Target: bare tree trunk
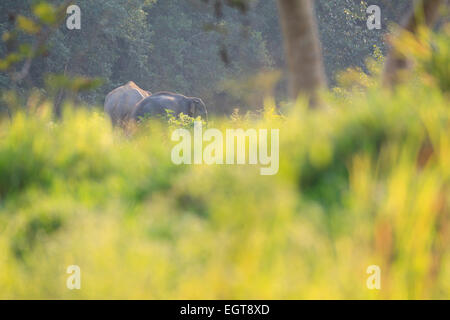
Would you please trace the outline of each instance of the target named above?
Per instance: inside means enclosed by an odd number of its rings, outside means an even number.
[[[323,64],[321,48],[315,19],[313,2],[310,0],[277,0],[281,25],[284,39],[285,55],[287,60],[289,79],[289,94],[291,99],[297,99],[300,94],[304,94],[310,97],[311,107],[318,104],[317,91],[326,86],[326,81]]]
[[[421,24],[424,24],[429,27],[433,26],[438,17],[439,9],[440,5],[446,1],[444,0],[419,0],[409,14],[405,18],[401,25],[402,30],[405,30],[414,34],[417,33],[418,29]],[[405,56],[401,55],[393,46],[389,52],[386,61],[383,74],[383,84],[387,87],[392,87],[400,81],[399,75],[401,71],[409,68],[410,64]]]

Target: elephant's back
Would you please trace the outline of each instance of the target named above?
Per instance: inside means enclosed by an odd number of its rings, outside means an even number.
[[[142,89],[133,82],[131,81],[127,83],[126,86],[134,91],[140,99],[140,100],[145,98],[152,94]]]
[[[132,107],[138,102],[143,99],[151,95],[146,91],[137,86],[134,82],[130,82],[113,90],[106,95],[104,106],[106,112],[106,108],[112,105],[116,105],[120,103],[126,103],[124,102],[132,103]]]
[[[104,108],[106,112],[115,108],[127,109],[127,111],[131,111],[131,110],[137,103],[145,98],[139,90],[126,88],[121,88],[122,90],[113,91],[106,97],[105,102]]]
[[[165,115],[166,113],[165,109],[169,109],[173,110],[176,104],[176,100],[169,96],[164,96],[159,94],[157,95],[151,95],[137,103],[133,110],[132,115],[133,119],[137,120],[139,117],[143,117],[147,115],[152,115],[150,116],[159,115]]]

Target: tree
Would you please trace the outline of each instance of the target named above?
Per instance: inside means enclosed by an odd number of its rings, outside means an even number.
[[[326,85],[322,56],[318,35],[312,2],[309,0],[278,0],[279,13],[284,39],[284,44],[289,76],[289,94],[291,99],[296,99],[301,94],[306,94],[311,98],[311,106],[317,105],[317,91]]]
[[[375,51],[380,49],[384,56],[387,52],[385,37],[391,23],[399,23],[404,14],[411,7],[411,0],[398,0],[394,1],[386,0],[367,0],[363,1],[345,0],[315,0],[315,7],[319,30],[320,39],[323,46],[323,56],[327,79],[330,85],[335,85],[335,76],[340,72],[349,68],[359,68],[367,72],[367,57],[374,55]],[[368,15],[366,11],[369,5],[376,5],[380,7],[382,13],[381,18],[382,29],[378,30],[368,30],[367,25]]]
[[[239,81],[274,68],[286,70],[290,77],[284,77],[275,89],[277,100],[286,100],[286,88],[290,87],[290,97],[294,99],[301,93],[314,97],[317,88],[324,87],[326,81],[332,85],[337,72],[355,66],[364,69],[366,57],[372,53],[374,46],[386,52],[383,38],[390,21],[398,22],[400,16],[411,4],[413,0],[371,0],[369,4],[377,4],[382,8],[383,30],[369,31],[366,26],[368,1],[340,0],[275,0],[189,0],[144,0],[77,0],[77,5],[82,9],[82,30],[68,30],[63,24],[53,32],[48,42],[48,51],[44,54],[34,58],[28,77],[18,85],[18,90],[25,92],[32,88],[46,89],[45,79],[48,74],[65,74],[69,76],[100,77],[104,79],[104,86],[77,94],[77,98],[91,105],[102,105],[105,96],[110,90],[131,80],[151,91],[167,90],[203,97],[212,113],[229,114],[237,107],[244,111],[262,107],[259,101],[249,101],[243,96],[254,89],[241,87],[243,95],[237,95],[222,84],[234,82],[239,87]],[[32,8],[34,3],[43,3],[48,1],[25,0],[21,1],[3,0],[0,4],[0,34],[11,33],[17,23],[15,18],[20,15],[34,19]],[[0,89],[11,89],[11,81],[6,73],[0,73]],[[17,44],[32,44],[30,35],[22,34],[15,38]],[[0,59],[7,56],[10,50],[9,43],[0,43]],[[61,4],[66,0],[54,0],[51,5]],[[289,50],[283,52],[283,40]],[[325,80],[322,69],[326,70],[327,80]],[[307,41],[297,41],[299,35]],[[319,44],[323,43],[323,54]],[[294,17],[284,21],[284,17]],[[18,63],[14,66],[18,68],[22,65]],[[280,8],[277,14],[277,1]]]

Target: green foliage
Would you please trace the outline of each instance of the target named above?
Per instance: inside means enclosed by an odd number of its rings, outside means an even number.
[[[169,127],[158,120],[143,124],[130,136],[119,130],[113,131],[108,120],[91,111],[66,109],[61,122],[53,123],[44,104],[32,114],[17,112],[11,120],[0,124],[0,251],[0,298],[9,298],[296,298],[446,298],[450,295],[449,198],[450,173],[448,163],[450,156],[448,93],[443,92],[435,82],[419,78],[391,92],[372,86],[365,92],[349,92],[343,97],[332,95],[326,98],[330,109],[310,111],[301,100],[281,117],[274,113],[273,100],[267,100],[265,111],[258,116],[242,117],[236,111],[231,119],[214,119],[215,128],[280,128],[280,170],[277,176],[260,176],[258,166],[195,165],[178,167],[171,162],[171,131],[178,127],[190,127],[193,118],[171,118]],[[382,269],[382,291],[371,291],[366,288],[366,268],[374,263]],[[65,289],[67,265],[80,265],[82,274],[82,290]]]
[[[206,122],[201,119],[201,115],[196,118],[191,117],[182,113],[179,114],[178,117],[174,116],[173,112],[169,110],[167,110],[168,116],[168,123],[173,129],[178,128],[193,128],[195,120],[196,121],[200,121],[204,124],[206,124]]]
[[[33,87],[46,88],[42,74],[64,74],[74,77],[104,78],[103,86],[82,93],[78,96],[86,103],[101,105],[109,91],[132,80],[145,89],[154,92],[164,90],[175,91],[191,96],[201,96],[213,114],[230,114],[236,106],[244,110],[259,108],[254,101],[248,103],[249,97],[240,94],[236,96],[222,89],[222,82],[241,78],[284,66],[283,47],[276,6],[276,1],[210,1],[206,3],[200,0],[190,1],[179,0],[171,1],[80,0],[76,2],[82,10],[82,30],[68,30],[63,22],[51,36],[46,53],[35,58],[28,79],[19,85],[20,89],[29,89]],[[358,67],[367,72],[365,61],[367,56],[373,53],[375,44],[384,54],[385,48],[383,37],[391,22],[396,21],[410,4],[410,0],[394,1],[371,1],[382,7],[383,31],[367,30],[365,9],[368,2],[337,1],[315,1],[328,78],[333,85],[336,73],[351,67]],[[48,1],[4,1],[0,4],[0,31],[7,41],[0,49],[0,67],[3,71],[12,66],[19,66],[28,55],[28,50],[9,52],[8,48],[11,44],[30,43],[30,34],[19,36],[13,31],[14,24],[7,19],[12,7],[15,13],[10,18],[33,34],[39,28],[55,27],[61,16],[56,7],[64,1],[55,1],[50,5]],[[0,74],[0,88],[10,89],[13,84]],[[277,97],[284,96],[285,78],[277,89]]]
[[[358,67],[367,72],[365,61],[368,56],[376,53],[377,48],[385,53],[387,48],[384,38],[391,24],[395,23],[399,23],[404,14],[411,5],[412,1],[407,0],[397,1],[375,0],[371,1],[335,0],[329,1],[316,1],[316,8],[319,24],[320,36],[323,46],[323,53],[327,75],[329,80],[334,84],[334,78],[337,73],[350,67]],[[382,30],[368,30],[366,23],[368,16],[366,10],[369,5],[377,5],[381,8]]]
[[[66,105],[61,121],[53,121],[45,92],[36,88],[24,99],[20,88],[3,92],[7,108],[17,110],[0,124],[0,298],[134,298],[177,299],[218,298],[227,299],[378,298],[444,299],[450,296],[450,168],[448,67],[449,31],[434,36],[424,31],[419,38],[407,36],[399,38],[416,67],[408,82],[391,92],[379,88],[376,76],[382,61],[382,48],[370,46],[373,58],[340,76],[343,86],[323,96],[329,108],[310,111],[302,100],[284,107],[282,117],[276,111],[275,99],[267,91],[278,75],[252,77],[251,82],[262,89],[264,111],[241,114],[235,109],[230,119],[217,117],[207,124],[223,131],[228,128],[280,129],[280,169],[276,176],[261,176],[258,165],[208,165],[175,166],[171,160],[171,132],[177,128],[192,128],[194,119],[184,115],[161,120],[150,119],[125,130],[111,128],[110,121],[93,110]],[[266,42],[275,15],[268,15],[273,2],[256,2],[247,12],[250,20],[256,17],[252,8],[268,14],[250,34],[248,46],[237,44],[237,31],[242,27],[236,14],[223,9],[223,25],[232,38],[200,33],[207,18],[192,11],[186,1],[81,1],[79,6],[89,5],[80,33],[58,29],[51,41],[50,57],[37,60],[31,72],[32,86],[62,88],[76,92],[92,87],[86,76],[102,76],[107,80],[104,88],[84,92],[85,101],[96,101],[103,91],[135,77],[164,86],[172,85],[180,90],[214,90],[216,78],[249,75],[251,69],[272,65],[274,43]],[[367,266],[376,264],[382,268],[382,291],[371,291],[366,288]],[[82,268],[82,290],[66,289],[67,266],[75,264]],[[236,56],[226,68],[213,53],[221,47],[220,41],[228,42]],[[42,27],[51,9],[40,1],[32,21]],[[30,54],[30,46],[19,45],[8,63],[18,64]],[[32,1],[14,2],[5,0],[0,8],[13,5],[26,11]],[[348,38],[336,47],[347,56],[360,50],[342,51],[355,43]],[[5,34],[6,44],[21,37],[33,39],[34,34]],[[33,33],[33,25],[23,20],[21,29]],[[350,25],[359,17],[347,11]],[[0,83],[8,88],[11,84],[0,76]],[[66,64],[69,73],[57,76]],[[199,39],[191,37],[199,32]]]
[[[419,70],[430,76],[432,81],[435,81],[442,90],[446,92],[450,92],[450,44],[449,46],[450,38],[450,22],[444,28],[443,33],[431,34],[425,30],[424,38],[420,39],[419,45],[421,44],[426,46],[425,50],[422,50],[427,53],[425,56],[419,56],[418,62],[419,64]],[[417,56],[420,54],[416,51],[412,52]]]
[[[72,77],[68,77],[64,75],[60,75],[48,74],[45,79],[46,85],[47,88],[60,89],[65,89],[77,93],[82,91],[86,91],[93,90],[100,86],[102,84],[103,80],[99,78],[93,79],[87,78],[82,76]]]
[[[57,21],[57,14],[55,8],[50,4],[46,2],[42,1],[35,5],[32,10],[34,15],[41,21],[45,24],[50,25],[55,24]]]

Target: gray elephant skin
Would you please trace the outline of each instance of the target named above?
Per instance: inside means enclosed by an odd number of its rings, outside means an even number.
[[[163,116],[167,115],[167,110],[173,111],[174,115],[177,116],[181,113],[195,118],[200,116],[207,121],[207,110],[203,101],[199,98],[191,97],[187,97],[183,95],[169,92],[158,92],[140,101],[135,107],[132,113],[131,118],[137,121],[143,118],[148,117]]]
[[[133,82],[131,81],[126,84],[115,89],[108,94],[105,99],[104,108],[105,113],[109,115],[113,125],[120,125],[127,121],[130,117],[131,113],[138,102],[151,95],[151,93],[142,89]]]

